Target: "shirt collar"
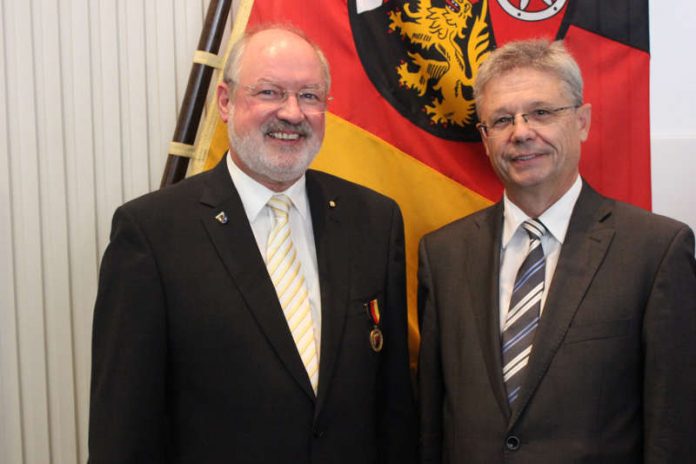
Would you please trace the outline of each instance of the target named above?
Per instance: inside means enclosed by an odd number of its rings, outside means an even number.
[[[250,223],[253,223],[264,208],[272,196],[279,193],[283,193],[291,199],[292,203],[305,221],[309,216],[309,206],[306,193],[306,180],[304,175],[283,192],[276,192],[269,189],[252,178],[240,169],[234,162],[228,152],[226,159],[228,169],[233,182],[240,196],[246,214]]]
[[[566,235],[571,215],[575,204],[580,194],[582,187],[582,182],[580,176],[577,176],[576,180],[568,191],[542,214],[539,219],[558,242],[563,243]],[[503,249],[505,249],[515,233],[523,222],[530,218],[521,209],[510,200],[505,192],[503,197],[504,209],[504,222],[502,242]]]

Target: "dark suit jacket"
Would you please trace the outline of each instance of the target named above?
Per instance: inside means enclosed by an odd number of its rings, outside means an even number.
[[[547,298],[527,369],[526,380],[514,411],[510,411],[505,395],[501,364],[498,289],[503,210],[501,203],[453,223],[423,238],[420,249],[419,302],[422,315],[422,342],[420,354],[421,444],[422,463],[612,463],[696,463],[696,269],[693,232],[684,224],[602,197],[585,184],[575,207]]]
[[[400,463],[416,461],[417,434],[408,366],[405,294],[403,226],[399,207],[391,200],[362,187],[319,172],[307,172],[306,182],[315,236],[322,305],[319,389],[316,399],[294,343],[238,195],[224,161],[211,171],[125,204],[115,212],[110,243],[103,259],[93,325],[93,356],[89,446],[91,463],[204,463],[257,464]],[[374,353],[368,340],[372,325],[363,304],[377,298],[382,313],[383,351]],[[214,217],[223,210],[230,220],[224,225]]]

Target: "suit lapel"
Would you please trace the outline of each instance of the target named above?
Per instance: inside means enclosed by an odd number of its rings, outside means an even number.
[[[224,157],[212,172],[200,201],[202,205],[200,218],[215,248],[261,330],[291,375],[310,397],[315,398],[310,381],[296,347],[263,260],[260,254],[238,193],[230,178]],[[223,212],[228,222],[215,218]]]
[[[510,412],[503,381],[500,336],[499,307],[499,289],[500,251],[503,223],[503,208],[502,203],[498,203],[488,210],[488,214],[484,215],[475,222],[478,227],[478,237],[472,241],[466,262],[467,270],[466,275],[469,276],[472,299],[472,307],[475,313],[479,331],[482,351],[487,369],[490,383],[494,394],[504,415],[509,418]]]
[[[519,403],[509,423],[511,428],[521,414],[542,379],[561,344],[577,310],[603,259],[614,236],[614,228],[606,220],[611,214],[611,204],[584,183],[583,189],[574,209],[551,285],[549,290],[527,369],[526,383],[520,394]]]
[[[342,340],[346,311],[346,305],[349,299],[350,265],[350,240],[346,232],[345,213],[352,205],[342,202],[342,198],[327,190],[326,186],[316,172],[308,171],[306,175],[306,184],[313,224],[313,229],[317,255],[318,271],[320,278],[321,308],[322,316],[318,402],[315,415],[319,413],[327,395],[334,369],[338,352]]]

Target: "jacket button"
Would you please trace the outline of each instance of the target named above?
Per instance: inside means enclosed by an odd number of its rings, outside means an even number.
[[[517,437],[513,435],[514,436],[508,436],[505,441],[506,448],[511,451],[515,451],[519,449],[520,445],[520,439]]]

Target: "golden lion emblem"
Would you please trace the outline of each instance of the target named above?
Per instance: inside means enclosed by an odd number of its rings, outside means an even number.
[[[389,30],[395,32],[400,29],[401,37],[438,58],[427,58],[417,52],[408,52],[410,62],[404,62],[396,67],[400,84],[418,92],[419,97],[425,95],[429,85],[442,96],[433,98],[430,104],[425,105],[424,109],[433,123],[442,125],[453,124],[461,126],[473,123],[475,111],[473,98],[469,98],[475,75],[480,65],[488,55],[490,39],[489,28],[486,22],[487,0],[483,0],[479,15],[474,17],[472,3],[468,0],[444,0],[446,6],[442,8],[432,6],[431,0],[417,0],[403,5],[403,11],[389,11]],[[463,41],[466,47],[466,54],[460,45]]]

